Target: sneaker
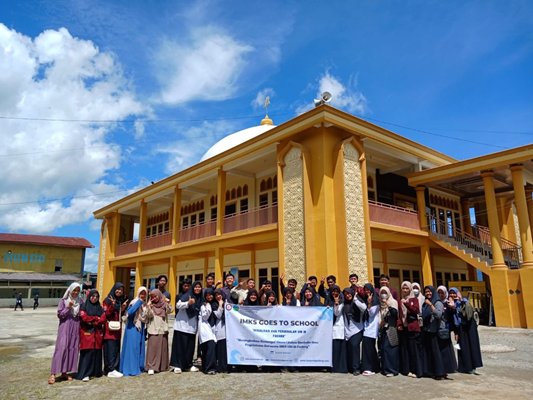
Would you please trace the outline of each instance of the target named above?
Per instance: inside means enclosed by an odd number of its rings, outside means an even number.
[[[155,374],[154,370],[148,370],[148,375],[154,375]]]
[[[210,371],[206,374],[210,375],[214,375],[217,373],[214,371]]]
[[[355,371],[354,373],[353,371],[353,376],[359,376],[361,373],[359,371]]]
[[[174,368],[174,373],[177,374],[181,374],[182,372],[183,371],[179,368]]]
[[[363,372],[364,377],[365,376],[370,376],[375,375],[375,373],[371,371],[367,371],[369,370]]]
[[[190,372],[198,372],[199,370],[200,369],[194,366],[193,365],[190,369]]]
[[[82,382],[89,382],[90,381],[90,377],[86,376],[88,377],[84,377],[82,380]]]
[[[412,373],[410,371],[407,376],[410,377],[415,377],[417,376]]]
[[[391,377],[395,376],[391,373],[384,375],[387,377]]]
[[[123,377],[123,374],[115,370],[111,372],[106,375],[110,378],[119,378]]]

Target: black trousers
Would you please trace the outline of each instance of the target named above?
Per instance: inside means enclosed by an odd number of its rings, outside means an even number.
[[[346,360],[346,341],[343,339],[333,339],[332,352],[332,366],[331,373],[346,373],[348,372]]]
[[[380,364],[376,348],[376,339],[363,336],[362,345],[362,367],[361,365],[363,371],[370,371],[376,373],[380,371]]]
[[[360,332],[352,336],[346,343],[346,352],[347,364],[348,372],[352,373],[357,372],[361,372],[361,352],[360,350],[363,337],[363,329]]]
[[[120,361],[120,340],[108,339],[104,339],[104,371],[106,374],[115,370],[119,371]]]
[[[77,379],[80,380],[86,377],[102,377],[102,349],[86,349],[84,350],[80,350],[79,363],[78,368]]]
[[[216,344],[214,340],[210,340],[205,342],[200,345],[201,349],[202,368],[204,373],[208,373],[208,372],[217,370],[216,349]]]
[[[408,337],[408,344],[407,342],[409,357],[409,372],[414,373],[418,378],[422,377],[424,373],[423,370],[424,362],[423,356],[422,337],[421,332],[408,332],[407,339]]]
[[[33,309],[34,311],[39,305],[39,303],[38,302],[34,302]]]
[[[223,340],[218,340],[216,344],[217,364],[217,372],[222,373],[228,373],[227,354],[226,341],[225,339]]]
[[[173,336],[172,350],[171,352],[170,365],[174,367],[179,368],[184,371],[191,368],[193,364],[193,359],[195,347],[196,338],[196,334],[191,334],[175,330]]]
[[[14,310],[15,312],[19,306],[22,310],[24,310],[22,302],[17,302]]]

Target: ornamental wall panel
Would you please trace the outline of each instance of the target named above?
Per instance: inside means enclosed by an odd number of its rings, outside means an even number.
[[[516,206],[514,201],[513,200],[512,207],[512,212],[513,218],[514,228],[516,239],[516,244],[521,247],[522,246],[521,241],[520,229]]]
[[[283,168],[283,210],[284,244],[284,263],[286,276],[293,278],[300,282],[306,282],[305,232],[304,219],[304,188],[302,150],[297,147],[292,147],[285,156],[284,161],[285,165]]]
[[[357,273],[360,282],[367,282],[368,278],[365,225],[363,195],[363,185],[358,150],[350,143],[346,143],[343,147],[344,152],[343,159],[344,188],[347,243],[348,255],[348,268],[350,274]]]
[[[99,262],[99,265],[98,290],[101,295],[103,292],[104,279],[105,261],[106,246],[108,229],[107,228],[107,224],[106,222],[102,236],[103,235],[101,243],[101,254]]]

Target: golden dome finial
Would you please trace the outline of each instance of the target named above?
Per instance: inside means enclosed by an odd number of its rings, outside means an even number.
[[[266,98],[263,106],[266,110],[266,114],[264,119],[262,120],[260,125],[273,125],[273,121],[268,116],[268,105],[270,104],[270,100],[268,95]]]

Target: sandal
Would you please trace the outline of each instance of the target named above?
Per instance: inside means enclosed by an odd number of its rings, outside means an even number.
[[[64,380],[71,381],[73,380],[73,378],[67,374],[65,373],[63,374],[62,374],[60,378]]]
[[[48,379],[48,384],[54,384],[55,382],[55,376],[51,376],[49,380]]]

